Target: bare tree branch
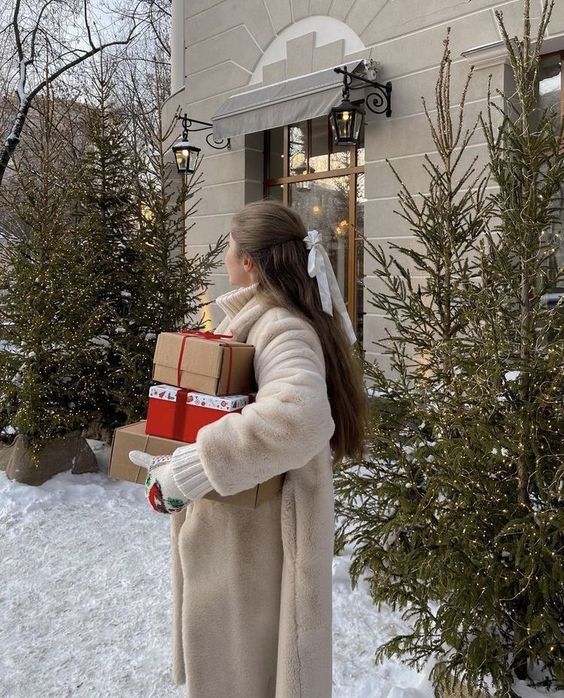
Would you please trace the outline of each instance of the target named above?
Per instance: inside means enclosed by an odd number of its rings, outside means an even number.
[[[31,41],[30,56],[30,60],[32,63],[35,59],[36,36],[44,13],[53,2],[53,0],[48,0],[41,9],[34,28],[31,32]]]
[[[9,132],[0,151],[0,185],[10,162],[20,141],[20,137],[25,124],[32,101],[41,91],[48,87],[62,75],[101,52],[115,46],[126,46],[131,43],[137,31],[148,19],[139,19],[138,10],[145,0],[138,0],[129,16],[132,24],[125,38],[95,42],[92,32],[92,27],[88,12],[87,0],[83,0],[82,13],[85,29],[90,50],[75,49],[50,32],[46,23],[48,10],[55,4],[55,0],[44,0],[31,29],[22,35],[21,0],[16,0],[10,24],[13,35],[18,62],[17,84],[15,89],[19,103],[18,109]],[[43,36],[47,55],[53,53],[59,66],[51,71],[47,71],[43,78],[28,92],[27,88],[28,74],[28,67],[34,66],[38,56],[37,49],[39,36]],[[26,44],[29,51],[26,55]],[[12,62],[8,59],[8,65]]]
[[[83,9],[87,33],[90,46],[94,49],[96,48],[92,38],[89,19],[88,16],[87,4],[87,0],[83,0]]]
[[[20,35],[20,31],[18,22],[19,18],[19,13],[21,4],[20,0],[16,0],[12,22],[12,24],[18,55],[19,60],[22,61],[24,56],[23,48]]]

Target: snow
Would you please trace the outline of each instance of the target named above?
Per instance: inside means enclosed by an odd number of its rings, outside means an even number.
[[[507,382],[515,381],[519,378],[520,374],[520,371],[519,371],[513,370],[515,371],[510,371],[505,373],[505,378]]]
[[[16,345],[5,340],[0,340],[0,351],[6,352],[9,353],[21,353],[20,348]]]
[[[170,661],[171,599],[169,517],[156,513],[146,504],[143,486],[108,479],[105,473],[107,466],[107,449],[99,442],[89,441],[99,461],[100,472],[81,475],[61,473],[37,488],[12,481],[0,471],[0,616],[3,621],[0,625],[0,695],[12,698],[151,698],[164,695],[185,698],[185,687],[172,684]],[[428,676],[429,666],[419,673],[394,658],[375,666],[372,659],[376,647],[406,627],[399,614],[385,607],[379,610],[372,603],[364,581],[353,591],[348,576],[351,555],[335,557],[333,567],[334,645],[333,698],[433,698]],[[538,698],[541,694],[526,688],[523,698]]]

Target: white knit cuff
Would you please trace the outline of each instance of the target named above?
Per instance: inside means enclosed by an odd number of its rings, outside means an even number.
[[[171,462],[171,469],[173,478],[178,488],[187,499],[194,500],[200,499],[214,489],[208,478],[201,464],[196,444],[190,444],[176,449],[172,455]]]

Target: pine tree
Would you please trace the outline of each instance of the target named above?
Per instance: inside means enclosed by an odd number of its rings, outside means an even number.
[[[399,653],[417,665],[432,657],[437,660],[431,676],[437,689],[450,688],[453,677],[466,681],[471,690],[486,689],[490,680],[498,696],[512,695],[515,676],[534,682],[542,669],[545,684],[564,685],[564,638],[560,624],[564,609],[560,558],[564,544],[562,511],[564,383],[562,316],[558,309],[548,312],[542,300],[550,286],[546,260],[554,252],[543,236],[557,212],[552,202],[564,178],[561,127],[555,133],[553,116],[534,114],[539,53],[553,4],[545,5],[535,43],[530,39],[529,2],[525,0],[524,38],[518,43],[503,31],[517,86],[514,95],[492,97],[488,116],[480,121],[489,149],[493,193],[487,192],[488,172],[476,174],[462,165],[471,134],[454,125],[450,102],[450,56],[447,43],[437,82],[435,122],[427,113],[438,157],[425,159],[430,192],[416,199],[400,181],[400,214],[410,225],[418,248],[394,247],[393,258],[367,243],[384,290],[373,293],[371,303],[392,320],[392,330],[381,346],[391,359],[391,375],[374,365],[366,371],[380,397],[375,400],[368,442],[369,457],[360,464],[344,464],[337,476],[338,548],[349,542],[353,546],[352,583],[366,573],[374,601],[400,608],[413,629],[378,648],[376,658]],[[426,284],[415,285],[414,276],[426,276]]]
[[[115,397],[129,380],[125,357],[135,350],[139,330],[130,316],[131,299],[139,293],[143,285],[135,250],[136,224],[136,194],[134,180],[136,172],[127,137],[127,120],[117,107],[113,98],[113,66],[102,57],[93,70],[90,82],[91,100],[83,123],[87,141],[80,180],[78,234],[90,263],[89,272],[76,278],[79,287],[91,289],[95,300],[92,306],[83,308],[87,313],[97,307],[105,307],[105,313],[93,336],[98,348],[97,360],[90,368],[92,374],[93,398],[97,414],[94,420],[107,430],[126,423],[128,415],[127,405],[122,405]]]
[[[103,311],[92,303],[93,312],[84,315],[81,304],[88,303],[88,291],[79,290],[74,281],[74,271],[90,264],[73,229],[74,215],[73,196],[79,167],[75,151],[80,137],[68,115],[80,113],[81,106],[60,87],[57,93],[49,88],[41,99],[37,100],[30,116],[33,123],[0,193],[0,206],[3,212],[4,242],[0,249],[0,316],[4,351],[0,351],[0,431],[9,425],[27,437],[33,452],[37,453],[46,442],[81,429],[88,415],[90,387],[86,368],[92,360],[93,348],[88,341]]]
[[[108,439],[110,430],[117,426],[145,418],[156,337],[161,331],[173,331],[189,325],[199,326],[198,314],[203,304],[202,296],[209,284],[209,274],[224,246],[221,240],[202,254],[187,259],[184,248],[187,222],[194,209],[192,202],[201,179],[181,180],[175,178],[167,152],[172,126],[162,122],[162,110],[167,86],[164,68],[155,68],[146,85],[141,85],[139,70],[118,74],[119,65],[111,59],[101,61],[93,76],[95,101],[86,124],[90,150],[85,160],[81,200],[82,210],[80,228],[84,247],[95,262],[95,275],[84,282],[96,290],[98,301],[109,310],[97,334],[103,347],[95,370],[97,377],[97,415],[88,432]]]
[[[9,425],[29,437],[35,448],[74,429],[83,429],[87,435],[110,440],[112,428],[145,417],[156,337],[159,332],[201,325],[202,298],[209,284],[209,274],[226,242],[221,240],[203,253],[186,258],[184,247],[186,228],[200,180],[176,180],[166,154],[173,124],[165,128],[161,115],[166,89],[166,75],[153,74],[149,92],[130,92],[131,101],[120,104],[116,98],[116,61],[103,58],[89,83],[89,104],[68,103],[48,92],[44,111],[30,132],[30,141],[3,188],[0,216],[9,238],[0,248],[0,433]]]

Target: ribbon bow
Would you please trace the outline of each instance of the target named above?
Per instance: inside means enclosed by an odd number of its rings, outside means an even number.
[[[316,230],[309,230],[304,240],[305,245],[310,251],[308,257],[308,270],[309,276],[317,279],[318,286],[323,310],[333,317],[333,306],[337,310],[344,330],[351,344],[355,343],[357,339],[348,313],[345,305],[329,258],[323,246],[320,233]]]
[[[233,339],[233,335],[223,334],[217,334],[211,331],[207,331],[187,329],[180,329],[178,332],[183,335],[194,336],[201,338],[208,339]]]

